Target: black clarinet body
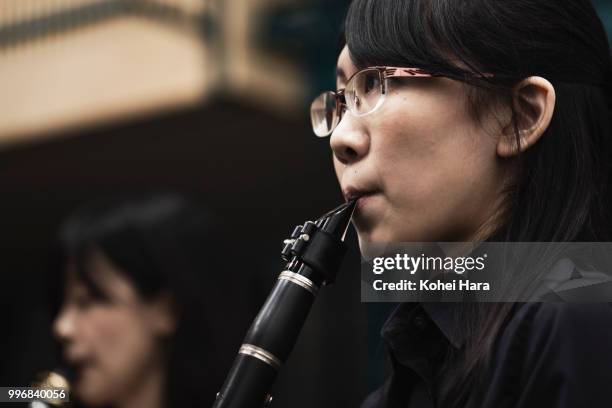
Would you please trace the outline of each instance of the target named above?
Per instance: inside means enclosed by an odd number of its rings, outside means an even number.
[[[351,201],[327,213],[315,221],[309,221],[295,228],[290,238],[284,241],[282,257],[287,262],[272,290],[248,331],[236,358],[212,408],[261,408],[271,401],[269,392],[279,369],[286,360],[295,344],[319,290],[323,286],[333,283],[346,251],[344,239],[356,202]]]

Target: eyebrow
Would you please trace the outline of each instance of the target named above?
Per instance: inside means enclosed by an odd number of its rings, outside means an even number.
[[[343,68],[338,67],[336,70],[336,75],[338,79],[345,80],[347,79],[346,75],[342,69]]]

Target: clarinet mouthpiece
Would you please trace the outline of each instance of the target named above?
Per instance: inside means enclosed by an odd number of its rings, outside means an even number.
[[[353,214],[356,206],[356,200],[352,200],[332,210],[325,214],[316,221],[316,224],[324,231],[333,236],[340,241],[344,241]]]

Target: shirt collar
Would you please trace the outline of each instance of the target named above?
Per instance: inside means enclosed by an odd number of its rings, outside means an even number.
[[[421,306],[454,348],[458,349],[462,348],[465,343],[466,337],[466,333],[461,324],[462,319],[461,318],[465,311],[465,303],[441,302],[437,302],[433,303],[421,303]]]
[[[381,335],[392,349],[396,350],[406,347],[410,347],[410,344],[404,344],[404,335],[409,331],[414,330],[414,322],[420,310],[434,323],[445,338],[455,348],[459,349],[465,344],[465,332],[461,327],[459,319],[462,314],[461,309],[466,305],[461,303],[441,302],[434,303],[402,303],[398,305],[390,315],[383,327],[381,331]]]

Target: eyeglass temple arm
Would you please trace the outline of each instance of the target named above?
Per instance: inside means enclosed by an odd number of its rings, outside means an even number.
[[[382,67],[385,77],[432,77],[436,75],[422,70],[417,68],[388,67]]]
[[[431,73],[418,68],[389,67],[378,67],[381,68],[386,78],[387,77],[439,77],[444,75]],[[474,73],[471,77],[478,78],[492,78],[496,76],[490,73]]]

